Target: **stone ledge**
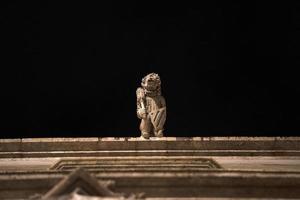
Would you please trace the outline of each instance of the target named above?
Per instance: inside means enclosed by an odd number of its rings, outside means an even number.
[[[175,137],[153,138],[147,140],[140,138],[100,138],[92,137],[90,138],[37,138],[15,139],[0,139],[0,152],[39,152],[62,151],[122,151],[131,150],[135,151],[142,150],[273,150],[300,150],[300,137],[196,137],[190,138],[182,137],[184,138]]]
[[[32,152],[0,152],[0,158],[11,158],[9,159],[18,158],[37,158],[58,157],[91,157],[96,156],[100,157],[119,156],[230,156],[277,156],[291,156],[300,157],[300,150],[128,150],[120,151],[114,150],[112,151],[48,151],[36,152],[38,151]]]
[[[140,137],[88,137],[66,138],[62,138],[58,137],[54,138],[28,138],[6,139],[0,139],[0,143],[2,143],[9,142],[7,143],[16,142],[66,142],[87,141],[183,141],[181,140],[190,141],[217,141],[221,140],[232,141],[267,141],[288,140],[300,140],[300,137],[254,137],[236,136],[234,137],[161,137],[163,138],[150,137],[150,139],[144,139]]]

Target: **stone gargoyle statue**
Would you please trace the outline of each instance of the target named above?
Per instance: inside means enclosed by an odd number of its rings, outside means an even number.
[[[159,75],[155,73],[150,73],[143,78],[141,83],[141,87],[138,88],[136,92],[137,100],[137,116],[141,121],[140,125],[141,137],[146,139],[150,139],[148,138],[153,135],[157,137],[163,137],[164,126],[166,119],[166,103],[164,98],[161,94],[161,81]]]

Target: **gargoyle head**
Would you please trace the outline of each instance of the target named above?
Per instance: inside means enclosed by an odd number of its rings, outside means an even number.
[[[141,85],[144,89],[146,93],[154,95],[161,95],[161,81],[159,75],[155,73],[151,73],[147,75],[142,79]]]

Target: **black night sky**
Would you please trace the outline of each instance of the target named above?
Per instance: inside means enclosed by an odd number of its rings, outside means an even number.
[[[217,136],[244,135],[269,136],[276,135],[285,136],[300,133],[300,79],[296,69],[300,64],[300,2],[293,5],[272,2],[271,4],[239,1],[221,1],[209,0],[190,3],[185,1],[166,3],[152,1],[120,2],[100,1],[96,4],[82,1],[68,3],[48,1],[17,1],[1,2],[0,18],[2,35],[1,40],[2,53],[0,79],[1,84],[0,133],[2,138],[31,137],[82,137],[95,136],[100,137],[139,136],[135,91],[144,75],[151,72],[157,72],[162,78],[162,90],[167,102],[168,110],[165,136]]]

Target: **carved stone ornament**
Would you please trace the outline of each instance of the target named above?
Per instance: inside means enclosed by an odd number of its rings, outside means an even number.
[[[82,168],[78,168],[69,175],[62,180],[57,184],[49,191],[41,197],[35,196],[37,197],[31,197],[31,199],[54,200],[94,200],[113,199],[111,200],[117,199],[130,200],[139,199],[143,199],[144,193],[138,194],[132,194],[128,195],[121,193],[116,193],[110,190],[111,181],[108,181],[110,184],[107,184],[107,181],[98,181],[95,177],[92,176]]]
[[[143,78],[141,83],[141,87],[138,88],[136,92],[137,100],[137,116],[141,121],[140,126],[141,136],[146,139],[153,135],[157,137],[163,137],[164,126],[166,119],[166,103],[164,98],[161,94],[161,81],[159,75],[155,73],[150,73]]]

